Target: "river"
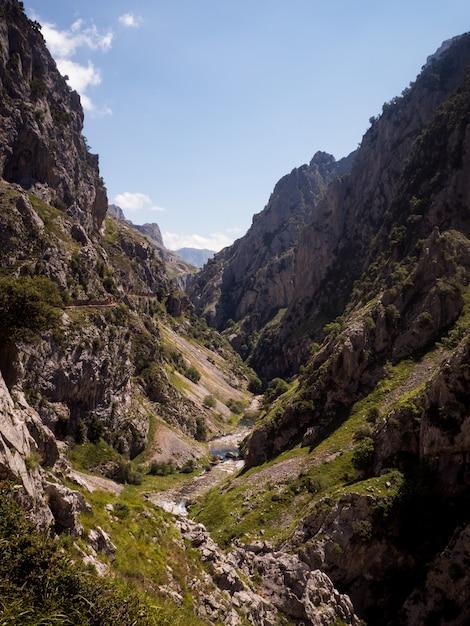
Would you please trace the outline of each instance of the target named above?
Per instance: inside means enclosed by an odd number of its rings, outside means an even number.
[[[149,500],[172,514],[185,516],[188,514],[186,506],[189,501],[202,495],[210,489],[221,482],[228,476],[242,469],[244,462],[239,456],[239,447],[241,442],[251,431],[256,413],[259,411],[260,399],[255,396],[244,416],[234,430],[229,433],[213,439],[208,442],[210,455],[219,457],[220,461],[209,470],[205,470],[199,475],[189,480],[179,489],[171,489],[165,492],[150,494]]]

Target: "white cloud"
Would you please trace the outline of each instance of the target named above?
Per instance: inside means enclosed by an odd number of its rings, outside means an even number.
[[[85,93],[88,86],[98,86],[101,82],[101,73],[89,60],[87,66],[81,65],[69,59],[63,58],[59,58],[57,61],[57,65],[60,71],[63,75],[68,76],[68,81],[73,88],[80,93]]]
[[[80,94],[83,108],[94,116],[108,115],[113,112],[107,107],[101,108],[96,107],[87,93],[87,88],[101,84],[101,73],[90,60],[86,66],[76,62],[71,59],[80,47],[95,51],[99,50],[105,52],[111,48],[113,40],[113,33],[109,30],[101,33],[94,24],[88,27],[82,19],[76,20],[68,30],[59,30],[55,24],[48,22],[43,22],[33,13],[31,18],[41,22],[42,32],[49,50],[54,58],[61,73],[68,78],[69,85]]]
[[[130,13],[125,13],[127,14],[124,14],[118,18],[120,23],[126,27],[137,28],[141,25],[142,21],[142,17],[137,17],[134,15]]]
[[[67,58],[73,56],[79,47],[85,47],[94,50],[99,50],[106,52],[111,48],[113,39],[113,33],[109,31],[103,33],[99,32],[95,25],[86,27],[83,20],[78,20],[72,24],[70,30],[58,30],[55,24],[46,22],[42,24],[42,31],[48,47],[52,55],[56,58]]]
[[[207,236],[204,236],[196,234],[183,234],[179,233],[165,232],[162,236],[165,246],[171,250],[176,250],[185,247],[200,249],[208,249],[216,252],[233,243],[233,239],[228,237],[223,233],[212,233]]]
[[[148,195],[138,192],[132,193],[130,191],[115,195],[114,202],[124,210],[135,211],[142,210],[160,212],[165,210],[164,208],[154,205],[152,200]]]

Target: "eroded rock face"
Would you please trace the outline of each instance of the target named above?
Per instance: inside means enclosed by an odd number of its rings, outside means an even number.
[[[59,531],[67,530],[79,535],[82,529],[78,521],[78,515],[86,506],[83,496],[62,485],[46,483],[46,470],[54,466],[59,457],[56,441],[51,431],[43,425],[37,413],[29,406],[21,392],[13,392],[14,400],[0,373],[0,479],[19,483],[17,490],[18,499],[41,528],[45,529],[52,525]]]
[[[70,89],[58,70],[46,47],[38,26],[30,22],[16,0],[5,0],[2,4],[0,15],[0,83],[3,93],[0,109],[0,124],[2,128],[2,138],[0,152],[0,171],[4,179],[19,184],[25,189],[31,190],[51,204],[55,204],[72,216],[88,231],[101,229],[107,208],[106,192],[99,174],[97,155],[91,155],[82,134],[83,122],[83,112],[78,94]]]
[[[359,620],[355,614],[350,599],[336,590],[328,576],[317,570],[312,570],[296,556],[274,550],[268,544],[239,546],[226,556],[210,537],[203,525],[179,517],[177,524],[184,538],[201,553],[203,560],[211,564],[212,580],[226,594],[207,596],[199,608],[200,617],[221,621],[225,624],[234,625],[241,623],[238,613],[244,616],[250,623],[271,626],[284,623],[285,618],[299,620],[307,626],[327,626],[340,621],[346,625],[359,626]],[[256,589],[245,581],[255,578],[258,582]]]
[[[390,269],[406,257],[416,254],[415,247],[420,240],[428,238],[436,226],[443,232],[454,228],[467,236],[470,232],[467,207],[469,202],[468,179],[470,163],[467,157],[470,140],[465,119],[469,99],[465,76],[470,59],[470,38],[465,34],[424,69],[412,88],[387,106],[365,135],[355,157],[350,173],[332,182],[309,223],[301,233],[295,260],[296,271],[292,297],[278,330],[272,329],[261,338],[252,360],[253,365],[268,381],[275,376],[286,376],[297,370],[307,357],[310,341],[322,339],[325,320],[332,320],[343,313],[357,281],[368,280],[366,270],[384,254],[389,259]],[[454,116],[447,116],[446,106],[455,111]]]
[[[431,565],[424,584],[414,591],[404,604],[400,623],[409,626],[419,623],[432,622],[437,614],[444,616],[445,622],[451,626],[465,626],[468,622],[468,609],[470,581],[468,565],[470,558],[470,527],[466,524],[462,529],[458,529],[448,545]]]
[[[254,330],[259,330],[277,314],[280,309],[287,307],[293,295],[293,281],[296,271],[296,261],[294,251],[303,228],[311,220],[318,203],[332,179],[348,170],[352,157],[338,162],[329,154],[318,152],[309,164],[295,169],[278,182],[265,209],[254,217],[252,225],[245,236],[213,257],[199,273],[188,283],[187,290],[198,312],[203,314],[210,324],[221,330],[226,328],[228,320],[241,323],[230,337],[231,344],[240,349]]]

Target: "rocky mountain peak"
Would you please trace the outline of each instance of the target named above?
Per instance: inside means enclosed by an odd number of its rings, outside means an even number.
[[[302,230],[311,220],[330,182],[341,172],[349,171],[353,156],[337,162],[333,156],[323,152],[317,152],[309,163],[294,169],[276,184],[266,207],[253,217],[252,225],[246,235],[214,256],[206,265],[188,284],[188,292],[198,311],[204,315],[210,323],[220,330],[226,328],[229,321],[234,324],[229,336],[232,345],[241,351],[244,356],[248,356],[253,333],[259,331],[286,307],[292,296],[293,281],[296,271],[295,250]]]

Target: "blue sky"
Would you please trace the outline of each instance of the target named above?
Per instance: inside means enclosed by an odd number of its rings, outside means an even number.
[[[278,179],[309,160],[318,149],[342,158],[356,148],[369,125],[369,117],[380,114],[383,103],[398,95],[415,79],[426,59],[444,40],[470,30],[470,2],[466,0],[396,0],[392,2],[361,0],[132,0],[24,0],[27,14],[41,23],[46,41],[63,74],[80,94],[85,110],[85,134],[93,152],[100,154],[100,170],[107,186],[109,202],[119,204],[134,223],[157,222],[169,249],[185,246],[218,250],[244,234],[251,224],[252,216],[263,209]]]

